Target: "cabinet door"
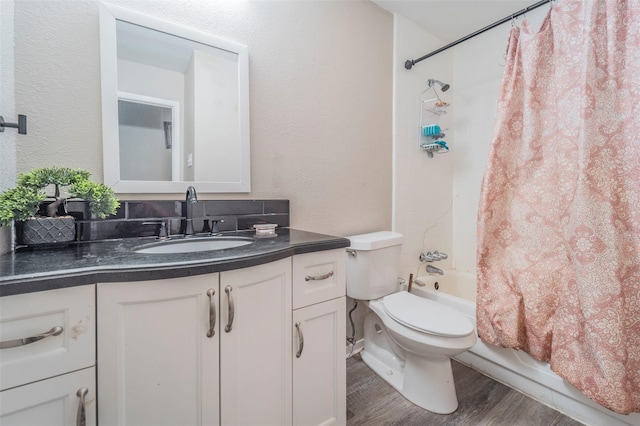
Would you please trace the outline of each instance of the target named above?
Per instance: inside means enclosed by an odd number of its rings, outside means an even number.
[[[0,423],[4,426],[31,425],[65,426],[72,425],[81,425],[92,426],[96,425],[96,411],[95,368],[92,367],[45,380],[7,390],[0,392]],[[84,394],[84,412],[81,411],[81,400],[77,393]],[[86,388],[87,392],[81,392],[82,388]],[[84,414],[84,423],[81,421]]]
[[[101,426],[114,425],[219,425],[219,395],[218,380],[219,358],[219,333],[217,320],[213,336],[208,336],[212,301],[217,311],[218,301],[218,273],[191,277],[141,282],[98,284],[98,358],[99,422]],[[215,296],[209,297],[208,290],[215,290]]]
[[[318,304],[295,310],[293,316],[293,425],[346,425],[346,381],[345,334],[346,308],[345,296]]]
[[[221,424],[226,425],[291,425],[291,419],[291,317],[291,260],[289,258],[263,265],[220,273],[220,294],[221,312],[220,316],[221,352]]]

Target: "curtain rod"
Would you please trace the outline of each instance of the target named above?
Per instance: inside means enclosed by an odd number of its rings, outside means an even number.
[[[543,5],[554,0],[542,0],[519,11],[474,32],[443,47],[431,52],[426,55],[414,60],[407,60],[405,63],[405,68],[409,70],[416,64],[428,58],[457,45],[474,37],[496,27]]]

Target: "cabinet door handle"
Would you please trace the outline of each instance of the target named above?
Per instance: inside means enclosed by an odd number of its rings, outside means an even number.
[[[324,280],[334,275],[334,273],[335,272],[331,271],[327,273],[322,275],[315,276],[311,276],[307,275],[305,278],[305,281],[320,280]]]
[[[225,291],[228,297],[228,322],[225,328],[225,332],[229,333],[232,329],[232,327],[234,319],[234,302],[231,294],[232,288],[231,286],[226,286]]]
[[[214,298],[215,294],[215,290],[210,288],[207,292],[209,299],[210,306],[209,307],[209,329],[207,332],[207,337],[209,338],[214,337],[215,333],[216,311]]]
[[[300,358],[302,354],[304,346],[304,339],[301,327],[301,323],[296,321],[295,326],[297,331],[299,343],[298,346],[298,350],[296,354],[296,358]]]
[[[65,330],[60,326],[56,326],[48,331],[34,336],[18,339],[0,342],[0,349],[4,349],[22,346],[30,344],[51,336],[58,336]]]
[[[83,387],[78,390],[76,394],[79,398],[79,402],[78,407],[76,419],[76,426],[85,426],[86,424],[85,398],[88,392],[87,388]]]

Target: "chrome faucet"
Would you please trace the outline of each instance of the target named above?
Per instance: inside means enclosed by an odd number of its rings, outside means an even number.
[[[436,267],[431,265],[427,265],[426,268],[426,272],[435,274],[444,275],[444,272],[440,269]]]
[[[184,232],[185,237],[193,236],[195,234],[193,226],[193,205],[198,202],[196,190],[193,186],[188,186],[186,193],[186,198],[185,205],[186,203],[185,234]]]

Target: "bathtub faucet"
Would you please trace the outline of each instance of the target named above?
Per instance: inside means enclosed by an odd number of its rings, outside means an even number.
[[[427,265],[426,268],[426,272],[435,274],[444,275],[444,272],[440,269],[431,265]]]
[[[433,252],[427,252],[426,254],[422,253],[421,253],[419,258],[421,262],[422,261],[431,262],[436,261],[443,260],[448,258],[448,254],[439,252],[437,250],[432,253]]]

